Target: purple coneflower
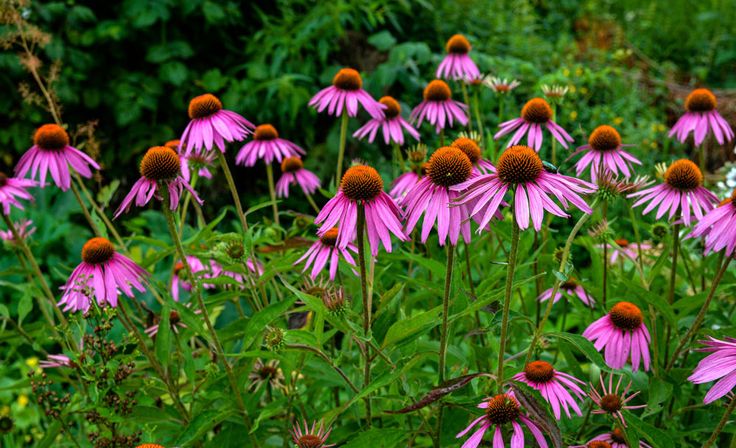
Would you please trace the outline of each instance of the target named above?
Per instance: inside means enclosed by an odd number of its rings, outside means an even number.
[[[155,195],[158,199],[163,199],[158,191],[163,188],[167,188],[169,199],[169,208],[174,211],[178,205],[179,199],[184,189],[188,190],[194,199],[201,205],[203,202],[189,184],[181,175],[181,164],[179,155],[170,148],[158,146],[150,148],[143,157],[140,166],[141,177],[133,186],[122,202],[115,214],[114,219],[129,210],[134,201],[136,206],[140,207],[148,203]]]
[[[507,191],[513,188],[514,194],[514,210],[516,219],[520,228],[525,229],[529,227],[530,216],[535,229],[540,231],[545,210],[557,216],[569,217],[551,198],[554,197],[567,209],[570,202],[589,215],[593,211],[580,195],[595,192],[595,186],[582,180],[546,171],[537,153],[531,148],[524,146],[512,146],[503,152],[496,167],[497,172],[478,176],[451,188],[458,191],[465,191],[458,201],[461,205],[475,200],[475,206],[471,212],[472,217],[485,208],[479,227],[484,228],[497,212]]]
[[[521,83],[515,79],[510,80],[505,78],[489,77],[491,78],[486,77],[483,81],[484,85],[485,85],[496,93],[501,95],[506,94],[518,87]]]
[[[540,150],[543,140],[543,131],[542,126],[546,127],[555,139],[565,148],[575,140],[560,126],[553,121],[553,112],[551,107],[547,101],[541,98],[533,98],[526,103],[522,108],[520,117],[501,123],[499,131],[494,136],[495,140],[518,129],[509,141],[506,147],[515,145],[520,142],[524,135],[527,134],[527,144],[538,152]]]
[[[707,347],[698,349],[698,351],[711,353],[699,362],[693,373],[688,379],[691,383],[698,384],[719,380],[710,389],[704,397],[704,403],[709,404],[728,394],[736,385],[736,338],[726,337],[724,341],[709,336],[707,340],[700,342]]]
[[[238,153],[236,157],[236,164],[244,166],[254,166],[258,160],[263,160],[266,164],[270,164],[275,160],[280,163],[286,157],[304,155],[305,151],[300,147],[292,142],[279,137],[278,131],[270,124],[262,124],[255,128],[253,136],[253,140],[245,144]]]
[[[595,184],[599,175],[606,171],[610,171],[613,175],[618,176],[619,170],[625,178],[631,177],[632,173],[629,163],[641,165],[641,162],[632,155],[622,149],[634,145],[623,144],[620,135],[616,129],[607,125],[598,126],[591,134],[587,145],[580,146],[572,156],[581,152],[586,152],[583,156],[576,164],[576,175],[580,176],[589,165],[591,169],[591,179]]]
[[[31,220],[25,220],[19,223],[15,223],[14,226],[19,235],[21,239],[25,240],[36,231],[36,227],[32,227],[33,224]],[[1,239],[11,244],[17,244],[14,236],[12,230],[9,229],[5,231],[0,231],[0,239]]]
[[[321,90],[309,101],[308,105],[314,107],[320,113],[326,109],[329,115],[341,116],[344,109],[350,117],[356,117],[358,110],[358,104],[362,105],[365,110],[374,118],[382,118],[384,114],[383,110],[385,106],[378,102],[362,88],[363,83],[360,74],[355,70],[351,68],[342,68],[334,77],[331,86]]]
[[[594,343],[596,350],[601,351],[605,346],[605,360],[607,365],[614,369],[622,369],[630,357],[633,371],[638,371],[641,360],[645,371],[649,370],[650,362],[649,348],[650,334],[644,322],[643,314],[637,306],[629,302],[619,302],[604,316],[594,322],[581,334]]]
[[[405,141],[404,136],[404,132],[416,140],[420,139],[419,132],[401,116],[401,106],[392,96],[385,96],[379,99],[379,103],[385,106],[383,117],[375,117],[370,120],[352,135],[360,140],[367,136],[370,143],[372,144],[379,130],[381,130],[385,144],[396,143],[394,144],[403,145]]]
[[[472,174],[473,165],[463,151],[456,147],[443,147],[433,153],[428,163],[427,174],[417,183],[412,188],[401,201],[401,205],[406,207],[406,234],[411,234],[423,214],[424,216],[421,234],[421,242],[425,243],[433,226],[437,223],[439,242],[440,246],[444,246],[449,235],[450,244],[455,246],[461,233],[465,242],[470,242],[471,234],[469,218],[469,206],[465,204],[451,206],[460,193],[449,188],[453,186],[465,182]]]
[[[592,411],[593,414],[609,414],[614,418],[618,418],[621,424],[626,427],[625,419],[621,411],[626,410],[637,409],[646,407],[646,405],[627,405],[627,403],[637,396],[640,392],[638,391],[628,396],[627,395],[632,384],[630,381],[619,394],[620,387],[624,376],[621,374],[614,389],[613,384],[613,376],[612,372],[609,376],[608,386],[607,388],[602,375],[599,378],[601,389],[600,394],[592,384],[590,384],[589,396],[598,408]]]
[[[185,291],[191,291],[191,279],[187,279],[182,277],[185,267],[182,261],[177,261],[174,266],[173,274],[170,287],[173,299],[178,302],[180,297],[179,290],[180,285]],[[194,256],[186,256],[187,262],[193,275],[198,275],[204,279],[209,279],[215,277],[214,272],[217,264],[214,260],[210,260],[209,266],[205,266],[200,259]],[[214,288],[214,284],[202,282],[202,287],[206,289]]]
[[[424,173],[418,173],[413,170],[400,175],[392,182],[389,194],[391,197],[397,200],[401,200],[420,180],[423,177]],[[422,169],[421,171],[426,171],[426,169]]]
[[[289,186],[297,183],[305,195],[312,195],[321,186],[321,182],[318,176],[305,168],[300,157],[296,156],[284,158],[281,164],[282,175],[276,183],[276,192],[278,197],[289,197]]]
[[[667,169],[664,175],[664,183],[628,195],[627,198],[639,198],[632,206],[635,207],[650,202],[642,212],[643,216],[658,207],[656,218],[660,218],[669,211],[669,219],[675,218],[678,211],[685,225],[689,226],[692,220],[692,213],[698,220],[703,217],[704,213],[710,210],[719,202],[717,197],[702,186],[703,180],[702,172],[695,163],[686,159],[680,159],[671,164]]]
[[[471,50],[471,46],[468,40],[462,34],[455,34],[446,42],[446,50],[447,54],[440,64],[436,72],[436,77],[455,80],[476,78],[480,76],[480,71],[468,54]]]
[[[24,207],[17,199],[33,200],[33,196],[26,190],[27,188],[37,186],[36,180],[9,177],[0,171],[0,203],[2,206],[3,215],[9,215],[11,207],[12,206],[22,210]]]
[[[214,143],[223,154],[226,148],[224,143],[243,140],[252,132],[254,125],[242,116],[232,111],[224,109],[221,101],[214,95],[208,93],[196,97],[191,100],[188,109],[190,120],[180,139],[181,143],[180,152],[183,147],[183,153],[187,156],[191,155],[192,151],[200,153],[211,150]]]
[[[374,168],[364,165],[356,165],[348,169],[342,177],[339,190],[335,196],[327,202],[314,220],[315,224],[322,225],[317,235],[321,236],[335,226],[339,228],[337,247],[344,248],[356,238],[357,231],[357,217],[359,204],[364,206],[366,230],[372,255],[376,256],[381,242],[388,253],[392,251],[391,233],[402,241],[408,240],[401,227],[401,210],[390,196],[383,191],[383,180]]]
[[[705,237],[705,254],[712,252],[717,252],[725,249],[725,255],[730,257],[733,253],[736,246],[736,190],[730,195],[732,196],[720,202],[719,206],[709,211],[695,224],[688,238]]]
[[[595,437],[586,444],[577,446],[571,446],[568,448],[629,448],[626,442],[626,438],[623,432],[620,428],[616,428],[609,433],[605,433]],[[640,440],[639,443],[639,448],[652,448],[650,445]]]
[[[96,299],[98,306],[102,307],[108,304],[113,307],[117,306],[120,290],[131,299],[134,295],[133,288],[140,292],[144,291],[142,280],[148,276],[148,272],[126,257],[116,252],[114,246],[106,238],[96,237],[87,241],[82,249],[81,255],[82,261],[72,272],[63,289],[63,295],[57,305],[64,305],[63,311],[77,311],[81,310],[86,313],[89,308],[92,296]]]
[[[181,154],[181,149],[180,140],[176,139],[167,141],[163,146],[172,149],[180,155],[182,177],[189,183],[191,180],[191,169],[197,170],[197,176],[209,179],[212,179],[212,174],[209,170],[209,166],[211,166],[217,154],[210,152],[203,154],[192,153],[188,155]]]
[[[685,101],[685,114],[680,117],[668,134],[669,137],[676,136],[677,140],[684,143],[690,132],[693,132],[695,145],[700,145],[704,140],[710,129],[720,145],[733,139],[734,134],[729,124],[717,111],[717,100],[713,93],[709,90],[704,88],[700,88],[692,91],[687,97]]]
[[[43,369],[49,368],[68,367],[72,367],[72,361],[68,356],[61,354],[57,355],[51,354],[47,356],[47,360],[39,362],[39,367]]]
[[[425,119],[434,126],[437,134],[448,125],[452,127],[456,121],[463,126],[467,125],[468,121],[468,117],[466,113],[468,106],[458,101],[452,100],[452,93],[450,87],[443,80],[432,80],[425,88],[423,94],[424,100],[412,110],[410,118],[414,122],[416,122],[419,127]]]
[[[83,152],[71,146],[68,134],[65,129],[56,124],[46,124],[36,130],[33,140],[34,144],[20,159],[15,168],[15,176],[24,178],[30,170],[32,179],[36,180],[37,174],[40,178],[40,188],[46,187],[46,174],[50,173],[54,182],[61,190],[66,191],[71,187],[71,179],[70,166],[80,175],[89,179],[92,175],[91,167],[99,171],[99,165],[93,159]]]
[[[525,447],[522,423],[526,426],[540,447],[547,448],[548,445],[541,430],[522,412],[520,404],[516,399],[513,391],[491,397],[476,406],[485,410],[485,414],[476,419],[466,428],[455,436],[459,438],[465,436],[473,427],[480,426],[463,445],[462,448],[477,448],[482,442],[483,436],[489,429],[493,428],[493,448],[504,448],[503,431],[504,425],[511,424],[513,429],[511,448],[521,448]]]
[[[303,422],[303,429],[298,423],[292,428],[291,432],[293,440],[296,445],[296,448],[328,448],[336,445],[333,444],[326,444],[328,438],[331,432],[331,427],[324,428],[324,422],[320,421],[319,426],[315,420],[310,429],[305,419]]]
[[[585,394],[576,382],[584,386],[584,382],[571,375],[555,370],[553,366],[549,363],[544,361],[534,361],[527,364],[522,372],[515,375],[513,379],[523,383],[539,391],[544,399],[551,405],[555,418],[559,420],[561,417],[561,410],[563,408],[568,418],[571,417],[570,408],[579,416],[582,415],[578,404],[572,395],[574,395],[580,400],[584,399]]]
[[[169,314],[169,325],[173,333],[178,334],[181,329],[187,328],[186,324],[182,321],[181,317],[177,311],[171,310]],[[149,327],[144,330],[145,334],[152,338],[159,332],[160,322]],[[196,314],[200,314],[201,310],[198,309],[193,311]]]
[[[460,137],[452,142],[450,146],[455,147],[463,151],[470,161],[473,166],[473,175],[485,174],[495,171],[495,167],[487,160],[483,159],[481,150],[476,140],[466,137]]]
[[[614,264],[621,257],[625,257],[633,261],[638,258],[638,251],[640,246],[642,251],[649,250],[653,248],[652,244],[644,242],[640,243],[630,242],[626,239],[621,238],[613,240],[614,244],[607,244],[610,251],[609,263]],[[603,248],[603,244],[595,246],[599,248]]]
[[[586,292],[582,285],[574,278],[571,278],[560,284],[559,288],[554,297],[553,303],[556,303],[564,296],[570,299],[577,298],[583,302],[587,306],[594,307],[595,302],[592,296]],[[537,299],[541,302],[549,300],[552,296],[554,288],[550,288],[542,293]]]
[[[310,277],[314,280],[329,262],[329,274],[330,280],[334,280],[338,268],[340,255],[342,255],[343,259],[351,265],[356,266],[355,261],[349,251],[351,251],[357,254],[357,247],[352,243],[348,243],[345,248],[339,248],[337,245],[339,230],[336,228],[331,228],[322,234],[319,238],[293,265],[305,262],[302,272],[306,272],[311,267]]]

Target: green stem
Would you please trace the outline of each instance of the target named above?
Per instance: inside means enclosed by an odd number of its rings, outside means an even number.
[[[215,149],[218,155],[219,161],[225,175],[233,200],[235,204],[239,219],[240,219],[242,230],[244,232],[248,230],[248,226],[246,217],[243,211],[241,202],[230,170],[227,161],[223,152],[217,149]]]
[[[315,213],[319,213],[320,211],[320,209],[310,194],[305,192],[305,193],[307,200],[315,212]]]
[[[187,191],[182,208],[180,217],[179,228],[180,232],[182,231],[185,224],[189,205],[191,201],[192,195]],[[199,178],[198,174],[198,170],[194,169],[196,170],[192,170],[190,186],[195,189],[197,182]]]
[[[680,224],[675,223],[673,228],[672,245],[672,259],[668,293],[668,302],[671,306],[674,301],[674,297],[678,257],[679,241],[679,236]],[[664,359],[668,359],[670,340],[672,329],[669,325],[665,324],[665,340]]]
[[[56,315],[62,326],[67,326],[67,320],[57,306],[54,296],[32,252],[24,239],[20,235],[12,222],[8,216],[2,213],[2,217],[13,236],[17,246],[20,248],[26,259],[30,263],[33,273],[40,283],[42,291],[48,300],[54,310]],[[37,298],[39,302],[38,304],[46,319],[53,324],[54,320],[48,315],[48,311],[44,305],[40,302],[40,298]]]
[[[511,210],[512,218],[512,230],[511,249],[508,256],[507,272],[505,290],[502,319],[498,360],[497,377],[498,393],[503,393],[504,373],[504,364],[510,305],[512,294],[512,289],[516,264],[516,259],[518,251],[518,245],[520,237],[520,229],[516,220],[514,206]]]
[[[608,280],[607,282],[608,272],[608,248],[609,244],[606,240],[603,245],[603,264],[602,299],[602,304],[604,311],[607,310],[607,289]],[[607,224],[607,218],[608,202],[604,198],[602,206],[602,220],[605,226]]]
[[[556,156],[556,143],[557,143],[555,138],[551,138],[551,156],[552,164],[556,166],[557,165]],[[552,111],[552,120],[556,120],[556,105],[553,101],[551,105]]]
[[[357,210],[357,240],[361,285],[361,289],[363,301],[363,330],[366,341],[368,340],[371,326],[372,298],[368,292],[366,272],[365,249],[365,210],[363,204],[359,204]],[[371,363],[370,352],[368,344],[364,342],[364,388],[370,384],[371,372]],[[365,396],[366,420],[366,424],[370,429],[372,422],[370,396]]]
[[[231,388],[236,400],[237,405],[241,413],[246,428],[251,428],[251,423],[246,410],[237,380],[226,356],[216,331],[213,326],[208,312],[202,297],[199,278],[194,276],[188,263],[181,239],[177,231],[174,214],[168,207],[169,199],[169,195],[166,188],[162,188],[158,190],[163,198],[163,205],[162,209],[166,218],[168,228],[175,246],[177,254],[183,265],[186,274],[192,285],[192,294],[195,298],[202,313],[205,324],[210,335],[215,348],[217,357],[222,360]],[[252,434],[250,439],[253,440]],[[220,160],[224,160],[223,156]]]
[[[559,273],[565,275],[566,268],[570,253],[572,243],[577,234],[585,223],[591,216],[584,213],[579,219],[571,231],[566,241],[560,261]],[[554,300],[548,300],[546,305],[545,312],[535,331],[526,356],[526,363],[529,363],[531,359],[544,327],[551,313]],[[558,278],[554,284],[551,297],[556,295],[562,282]],[[591,204],[591,208],[595,207],[597,199]]]
[[[665,370],[667,373],[671,370],[683,349],[689,342],[692,337],[700,328],[704,320],[705,315],[710,304],[715,294],[717,287],[725,273],[733,257],[734,256],[728,256],[724,261],[721,267],[717,273],[714,279],[708,294],[695,320],[684,337],[680,341],[668,363]]]
[[[78,173],[72,171],[73,176],[76,181],[79,188],[87,200],[92,206],[96,213],[103,221],[108,230],[113,236],[117,244],[123,249],[127,251],[127,249],[120,235],[115,227],[99,205],[94,199],[84,184],[82,179]]]
[[[273,166],[270,164],[266,164],[266,168],[268,184],[270,197],[272,204],[272,208],[274,220],[275,224],[280,226],[278,209],[275,188],[273,172]]]
[[[708,448],[712,446],[716,441],[718,437],[728,422],[730,416],[733,412],[736,407],[736,397],[732,398],[730,403],[723,415],[720,421],[712,434],[708,440],[703,446],[703,448]]]
[[[439,134],[440,142],[440,147],[444,147],[445,145],[445,138],[444,129],[441,129]]]
[[[339,148],[336,171],[336,175],[335,186],[336,191],[339,189],[341,178],[342,180],[343,162],[346,145],[348,124],[349,116],[345,110],[341,117],[340,133]]]
[[[481,118],[479,102],[479,96],[476,88],[476,90],[473,95],[473,109],[478,129],[478,131],[481,136],[481,140],[484,140],[485,138],[482,120]],[[483,145],[483,146],[485,150],[485,145]]]
[[[448,318],[450,297],[452,277],[453,265],[455,248],[452,244],[448,244],[447,249],[447,260],[445,282],[444,288],[442,321],[439,354],[439,378],[438,385],[441,385],[445,380],[445,375],[446,355],[448,339]]]
[[[470,101],[467,89],[466,83],[462,80],[458,82],[461,84],[461,89],[463,96],[464,102],[469,108],[470,106]],[[473,131],[473,126],[472,119],[468,118],[468,124],[467,126],[469,131]]]
[[[71,189],[75,197],[81,208],[83,214],[93,232],[95,236],[100,237],[102,235],[97,225],[92,218],[86,205],[81,197],[79,192],[74,182],[71,182]]]

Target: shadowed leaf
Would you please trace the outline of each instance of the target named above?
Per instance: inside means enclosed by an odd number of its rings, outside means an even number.
[[[477,373],[473,374],[467,375],[448,380],[440,386],[432,390],[420,400],[409,406],[396,411],[384,411],[385,413],[392,414],[403,414],[415,411],[424,407],[438,400],[444,396],[462,388],[475,378],[482,376],[492,377],[493,375],[486,373]]]

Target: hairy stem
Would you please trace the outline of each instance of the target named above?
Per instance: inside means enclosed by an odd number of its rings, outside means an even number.
[[[371,325],[372,299],[368,292],[366,271],[365,250],[365,212],[364,205],[359,204],[357,210],[357,240],[361,285],[361,289],[363,301],[363,324],[364,336],[366,340],[368,339]],[[371,372],[371,362],[369,346],[365,342],[363,351],[364,355],[364,388],[370,384]],[[370,396],[365,396],[366,420],[367,426],[370,428],[372,421]]]
[[[511,211],[512,217],[512,230],[511,249],[508,256],[507,272],[505,290],[502,319],[499,349],[498,360],[497,377],[498,393],[503,393],[504,375],[504,358],[505,354],[508,325],[510,306],[512,295],[512,289],[516,264],[516,259],[518,251],[518,245],[520,237],[520,229],[516,220],[514,208],[513,210],[513,206]]]
[[[246,217],[243,211],[242,205],[230,170],[227,161],[223,152],[219,150],[215,149],[218,155],[218,158],[230,190],[233,200],[235,204],[239,219],[241,223],[242,231],[245,232],[248,230],[248,225]]]
[[[342,178],[343,164],[345,149],[346,148],[347,132],[349,117],[347,111],[345,111],[341,116],[340,132],[339,147],[336,171],[335,188],[336,192],[339,188],[340,182]]]

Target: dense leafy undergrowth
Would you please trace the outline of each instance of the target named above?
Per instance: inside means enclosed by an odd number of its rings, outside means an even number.
[[[25,150],[0,177],[0,201],[4,223],[0,278],[0,439],[3,447],[275,446],[319,447],[490,446],[675,447],[734,446],[736,363],[734,277],[730,264],[736,240],[731,173],[723,180],[734,137],[718,90],[686,90],[651,77],[628,51],[598,52],[608,41],[557,42],[588,62],[556,57],[547,74],[517,55],[494,56],[499,49],[450,32],[445,47],[396,37],[410,7],[338,4],[338,15],[367,17],[341,26],[371,33],[366,42],[381,62],[359,72],[329,59],[336,44],[354,50],[345,40],[303,53],[298,41],[263,50],[242,81],[221,66],[198,76],[176,59],[195,56],[185,40],[150,47],[146,60],[160,66],[158,89],[168,82],[180,89],[160,122],[120,139],[136,149],[100,144],[94,126],[67,122],[64,100],[84,95],[83,88],[43,62],[62,47],[33,22],[50,20],[62,6],[3,2],[2,20],[8,52],[27,78],[20,90],[34,119],[18,116],[6,130]],[[149,99],[127,91],[127,111],[115,110],[120,130],[149,119]],[[282,20],[266,21],[262,33],[287,34],[302,7],[282,5]],[[210,24],[239,9],[206,1],[201,8]],[[136,20],[168,22],[170,4],[137,11]],[[289,68],[262,87],[243,93],[278,65]],[[72,7],[70,16],[84,23],[95,18],[92,9]],[[523,7],[513,19],[534,29],[533,13]],[[309,88],[292,86],[293,72],[310,79]],[[522,80],[482,75],[477,66]],[[293,58],[307,54],[304,71],[295,70]],[[541,57],[527,37],[529,61]],[[32,145],[25,143],[23,130],[35,128]],[[721,65],[711,60],[712,78],[719,78]],[[196,5],[180,12],[186,17],[201,10]],[[545,26],[565,19],[549,13]],[[314,29],[296,28],[295,40]],[[657,46],[642,37],[647,52]],[[326,12],[322,2],[309,11]]]

